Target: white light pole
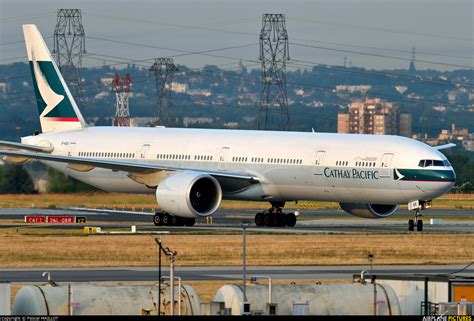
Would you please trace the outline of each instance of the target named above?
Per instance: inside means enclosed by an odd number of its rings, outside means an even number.
[[[246,289],[246,230],[249,226],[249,222],[247,221],[242,221],[241,226],[243,230],[243,289],[244,301],[247,302]]]

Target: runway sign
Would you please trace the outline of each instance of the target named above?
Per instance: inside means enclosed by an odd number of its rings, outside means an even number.
[[[80,223],[85,223],[87,222],[87,218],[84,216],[76,216],[75,219],[75,223],[82,224]]]
[[[79,223],[77,224],[86,223],[88,219],[84,216],[34,216],[28,215],[24,217],[24,222],[27,223],[40,223],[61,224],[72,224]]]
[[[24,221],[25,219],[25,223],[46,223],[46,216],[25,216]]]
[[[47,223],[52,223],[67,224],[71,224],[75,223],[75,217],[73,216],[47,216]]]

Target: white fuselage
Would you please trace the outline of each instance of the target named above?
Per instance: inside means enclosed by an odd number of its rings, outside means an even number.
[[[50,144],[54,147],[53,154],[87,158],[142,162],[196,170],[243,172],[259,177],[260,183],[241,190],[224,193],[223,198],[265,201],[309,200],[385,204],[402,204],[414,200],[430,200],[447,192],[453,185],[453,180],[409,179],[395,176],[395,172],[402,169],[414,173],[430,173],[427,169],[419,167],[419,161],[423,159],[446,161],[444,155],[425,144],[404,137],[387,136],[288,132],[163,128],[89,127],[66,132],[47,133],[23,138],[22,143],[39,145]],[[57,162],[44,162],[50,166],[76,179],[109,192],[154,193],[154,189],[128,178],[127,173],[98,168],[85,172],[77,171]],[[449,164],[441,167],[434,166],[429,169],[432,173],[453,171]]]

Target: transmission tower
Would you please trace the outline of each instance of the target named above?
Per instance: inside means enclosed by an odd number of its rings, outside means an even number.
[[[412,47],[412,51],[411,60],[409,66],[409,70],[408,70],[410,74],[416,74],[415,63],[416,58],[415,55],[416,54],[415,47]]]
[[[285,16],[282,14],[264,14],[262,20],[262,27],[260,35],[260,56],[262,72],[262,89],[260,103],[260,111],[257,119],[258,125],[258,129],[268,129],[275,127],[279,124],[279,129],[285,130],[289,122],[289,116],[286,86],[286,61],[289,60],[289,47],[287,29],[286,31]],[[271,109],[276,109],[273,113]]]
[[[78,97],[79,101],[82,97],[82,86],[81,82],[82,78],[81,74],[82,62],[82,54],[86,53],[85,44],[85,34],[82,22],[81,9],[58,9],[57,22],[54,33],[54,42],[53,53],[56,53],[56,61],[64,78],[69,85],[74,94]]]
[[[129,100],[131,90],[132,82],[130,75],[128,73],[123,79],[116,73],[113,81],[112,82],[116,96],[116,112],[113,123],[113,126],[130,126]]]
[[[169,126],[174,124],[171,97],[171,90],[173,74],[179,70],[175,65],[172,58],[156,58],[154,64],[150,67],[149,72],[153,74],[156,82],[157,106],[155,113],[155,124],[160,124],[164,126]]]

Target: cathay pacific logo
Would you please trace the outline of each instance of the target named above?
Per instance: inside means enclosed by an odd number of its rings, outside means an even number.
[[[40,66],[36,60],[33,51],[32,56],[33,68],[37,86],[42,99],[46,105],[46,106],[40,115],[40,118],[45,117],[58,105],[64,100],[64,96],[56,93],[50,86],[47,79],[41,70]]]
[[[395,175],[394,175],[396,180],[402,180],[405,176],[401,174],[398,170],[399,169],[394,169]]]
[[[326,167],[328,168],[324,168],[324,173],[325,177],[329,178],[333,178],[356,179],[366,179],[377,180],[380,178],[379,171],[375,170],[369,170],[347,169],[333,169]]]

